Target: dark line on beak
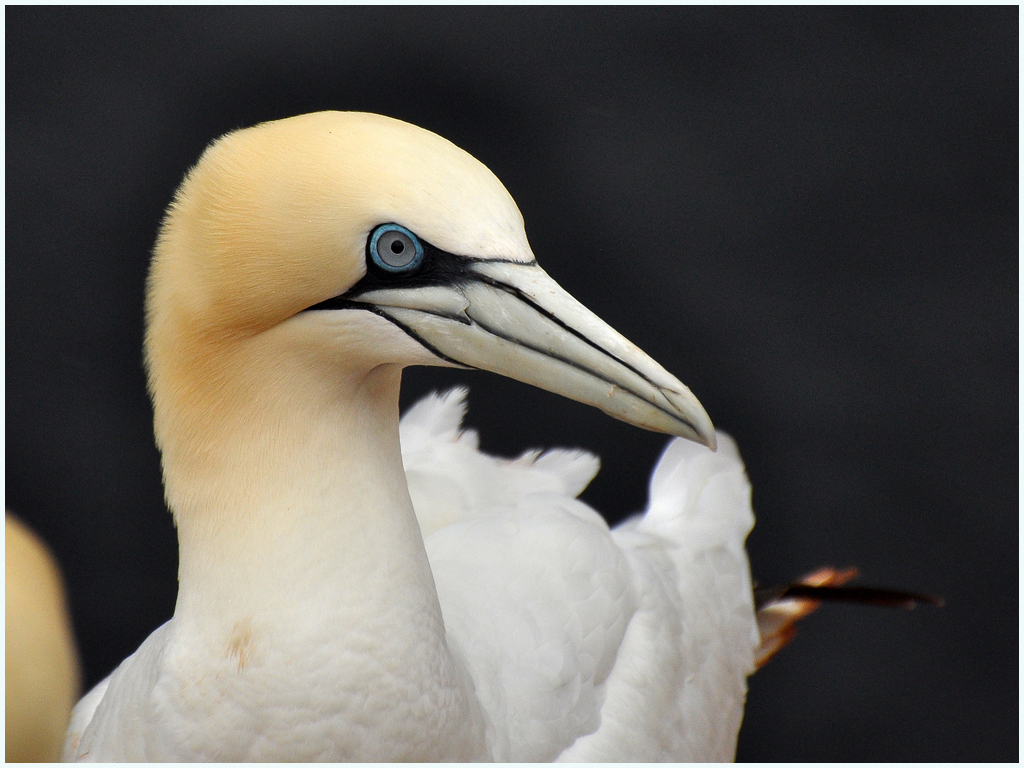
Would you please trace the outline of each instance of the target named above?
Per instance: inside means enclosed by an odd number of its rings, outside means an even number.
[[[496,263],[508,264],[518,266],[525,266],[534,267],[538,266],[536,258],[527,262],[505,258],[490,258],[466,256],[460,256],[459,258],[471,263],[491,264]]]
[[[491,335],[535,352],[547,358],[557,360],[577,370],[587,374],[613,387],[624,391],[660,411],[674,420],[688,426],[695,434],[700,435],[699,430],[694,425],[677,413],[649,400],[642,395],[619,383],[610,381],[602,375],[574,361],[528,344],[521,340],[507,335],[489,327],[475,318],[471,318],[475,325]],[[639,374],[653,386],[660,391],[660,387],[645,377]],[[621,363],[618,358],[605,352],[609,357]],[[622,363],[626,367],[633,371],[632,366]],[[604,351],[601,347],[591,344],[599,350]],[[535,306],[530,302],[526,302],[531,306]]]
[[[474,367],[461,362],[450,357],[442,353],[433,346],[427,342],[409,327],[389,316],[375,307],[371,307],[371,311],[389,321],[437,357],[455,366],[467,369],[474,369]]]
[[[440,359],[458,367],[466,369],[475,369],[474,367],[453,359],[442,353],[418,335],[415,331],[389,315],[381,308],[372,304],[340,297],[335,297],[309,308],[307,311],[350,309],[367,311],[380,317],[393,324],[426,349]],[[468,324],[466,320],[439,313],[428,313],[423,314],[436,314],[437,316],[463,323]]]
[[[547,318],[585,343],[639,376],[660,391],[664,389],[654,382],[646,375],[627,362],[619,358],[568,324],[560,318],[540,305],[516,287],[485,275],[474,275],[474,279],[504,291],[514,296],[531,307],[537,312]],[[677,419],[688,424],[684,419]],[[524,264],[522,266],[534,266]],[[636,393],[631,393],[639,397]]]

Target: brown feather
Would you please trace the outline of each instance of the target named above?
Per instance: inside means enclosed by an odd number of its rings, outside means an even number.
[[[774,587],[755,587],[754,596],[761,642],[755,653],[755,663],[758,670],[797,635],[796,622],[815,611],[823,600],[858,603],[886,607],[912,609],[922,602],[940,607],[945,604],[941,597],[882,588],[844,586],[858,575],[856,567],[839,570],[829,567],[824,567],[792,583]]]

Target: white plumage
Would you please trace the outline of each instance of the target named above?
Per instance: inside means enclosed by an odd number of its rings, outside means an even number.
[[[585,452],[557,450],[504,461],[478,452],[475,433],[461,431],[465,391],[427,397],[398,422],[400,369],[408,364],[463,365],[493,370],[589,403],[632,423],[716,444],[711,422],[685,386],[576,302],[536,265],[512,199],[485,167],[438,136],[384,117],[322,112],[240,131],[212,145],[179,190],[158,240],[147,301],[147,361],[168,499],[179,531],[181,564],[176,614],[77,706],[65,747],[66,760],[731,760],[758,638],[744,540],[753,523],[749,486],[734,442],[719,432],[717,453],[688,440],[673,440],[654,471],[647,510],[613,530],[577,497],[596,472],[599,461]]]
[[[744,539],[753,525],[749,486],[734,442],[720,431],[717,454],[681,438],[670,443],[653,474],[647,510],[612,531],[593,509],[575,499],[597,471],[598,459],[584,452],[557,450],[504,461],[478,452],[475,433],[459,433],[464,393],[456,390],[443,398],[429,397],[416,405],[402,420],[403,455],[448,631],[462,649],[484,707],[495,723],[493,756],[499,761],[732,760],[757,639]],[[459,516],[436,520],[433,509],[460,510]]]

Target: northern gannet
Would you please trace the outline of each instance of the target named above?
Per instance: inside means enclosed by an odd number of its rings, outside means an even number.
[[[60,757],[61,747],[75,701],[80,693],[79,667],[61,574],[53,555],[39,537],[9,512],[5,517],[5,759],[9,762],[52,762]]]
[[[78,704],[67,736],[65,760],[502,760],[732,760],[747,686],[759,640],[744,540],[753,523],[749,485],[737,450],[683,384],[570,296],[536,264],[517,205],[496,177],[476,159],[435,134],[394,119],[363,113],[321,112],[240,129],[212,143],[182,183],[160,229],[147,287],[146,360],[168,503],[180,537],[179,591],[174,616]],[[628,423],[686,438],[670,443],[653,474],[647,512],[613,529],[576,497],[596,471],[596,459],[580,452],[554,451],[506,462],[479,453],[472,433],[461,432],[462,393],[426,399],[398,423],[401,368],[411,365],[463,366],[491,370],[592,405]]]

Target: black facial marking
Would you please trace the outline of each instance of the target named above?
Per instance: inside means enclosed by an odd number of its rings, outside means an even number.
[[[461,285],[470,279],[470,265],[477,259],[451,254],[436,247],[419,237],[424,251],[424,258],[419,268],[409,272],[388,272],[378,266],[370,256],[370,238],[365,245],[365,262],[367,271],[364,277],[345,293],[308,308],[312,310],[341,309],[368,309],[369,305],[352,300],[362,294],[379,289],[413,288],[437,285]]]
[[[463,285],[472,280],[478,280],[480,276],[471,272],[472,264],[487,261],[522,263],[509,259],[484,259],[454,254],[437,248],[421,237],[417,236],[424,250],[424,258],[419,267],[411,272],[389,272],[379,267],[370,255],[370,238],[376,226],[367,239],[364,257],[367,270],[366,275],[345,293],[308,308],[308,310],[349,309],[368,309],[368,304],[352,300],[363,294],[380,289],[413,288],[439,285],[450,286]]]

